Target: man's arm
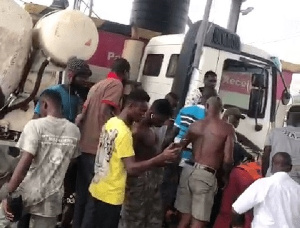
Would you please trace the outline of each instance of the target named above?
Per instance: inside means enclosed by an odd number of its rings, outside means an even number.
[[[99,114],[100,119],[101,117],[101,122],[105,123],[108,120],[112,117],[114,116],[114,109],[116,108],[111,105],[104,103],[102,103],[100,107]]]
[[[15,191],[19,186],[20,184],[24,179],[32,163],[34,157],[31,153],[24,151],[22,151],[21,159],[20,160],[9,182],[8,183],[8,190],[10,193]]]
[[[230,125],[228,125],[229,129],[229,130],[225,143],[224,149],[223,168],[223,180],[226,187],[227,182],[228,183],[230,172],[232,168],[234,162],[233,157],[233,153],[234,143],[235,133],[234,128]]]
[[[171,129],[167,129],[167,132],[163,143],[162,146],[163,150],[165,148],[173,142],[175,137],[177,136],[175,135],[178,135],[180,129],[176,126],[174,125]]]
[[[0,201],[4,199],[8,196],[8,194],[13,192],[17,189],[20,184],[24,179],[31,164],[32,163],[33,155],[25,151],[23,151],[19,162],[18,163],[9,182],[7,184],[3,185],[1,189],[0,190]]]
[[[175,160],[178,156],[179,152],[181,148],[177,145],[171,144],[170,146],[165,149],[162,153],[151,159],[143,161],[138,162],[136,161],[134,156],[122,158],[124,164],[127,172],[130,175],[137,175],[156,166],[161,166],[159,165],[165,164],[166,161],[170,161]]]
[[[15,191],[26,175],[31,163],[37,152],[38,144],[39,140],[39,136],[33,120],[30,120],[25,126],[16,147],[20,148],[21,152],[21,158],[15,170],[11,179],[8,184],[8,188],[9,192],[11,192]]]
[[[265,177],[267,173],[267,171],[269,167],[271,150],[271,146],[266,146],[265,145],[264,150],[262,158],[262,176]]]
[[[182,139],[181,138],[180,144],[183,149],[187,147],[192,141],[194,136],[194,129],[198,127],[194,124],[196,123],[192,123],[189,127],[186,134],[185,135]]]
[[[270,131],[266,138],[265,145],[262,157],[262,176],[265,177],[270,164],[270,157],[272,149],[272,140],[274,132],[275,131]]]
[[[122,82],[117,81],[113,83],[112,83],[106,88],[103,96],[100,101],[101,102],[99,114],[99,118],[101,118],[101,122],[105,122],[116,114],[120,111],[120,103],[123,93],[123,87],[121,83]],[[100,100],[96,101],[99,102],[99,101]]]
[[[238,198],[233,204],[232,207],[233,213],[239,214],[243,214],[245,213],[263,201],[268,191],[268,188],[263,188],[261,187],[265,185],[261,182],[265,181],[262,179],[260,179],[256,181],[245,190]]]
[[[231,224],[232,228],[244,228],[245,222],[245,216],[243,213],[242,215],[238,214],[233,210],[232,211],[232,222]]]

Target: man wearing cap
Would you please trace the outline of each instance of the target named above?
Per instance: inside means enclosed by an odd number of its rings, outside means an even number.
[[[90,227],[87,223],[93,220],[89,217],[93,216],[93,208],[86,207],[87,201],[89,194],[88,189],[94,174],[94,164],[102,128],[106,121],[112,117],[120,111],[120,103],[123,93],[123,85],[129,77],[130,65],[127,59],[117,58],[112,65],[111,70],[106,79],[102,80],[93,86],[89,91],[87,99],[84,103],[82,113],[77,117],[76,122],[81,130],[81,136],[80,147],[82,154],[78,160],[78,170],[76,184],[76,196],[75,211],[73,219],[73,228]]]
[[[234,165],[237,165],[246,159],[250,160],[252,159],[252,155],[249,154],[242,146],[239,142],[238,137],[238,132],[235,132],[235,137],[234,152],[233,157],[234,155]],[[232,124],[235,129],[239,126],[240,120],[241,119],[245,119],[245,117],[240,111],[238,108],[229,108],[224,112],[223,119],[223,120],[228,122],[228,123]]]
[[[223,120],[227,121],[232,124],[235,128],[235,130],[238,126],[240,122],[240,119],[245,119],[245,115],[242,114],[238,108],[228,108],[225,112],[223,116]],[[257,153],[261,152],[261,149],[251,141],[245,136],[240,133],[236,131],[236,141],[241,145],[248,151],[252,152]]]
[[[227,121],[233,125],[235,129],[236,128],[237,128],[240,122],[240,119],[245,119],[245,117],[240,111],[238,108],[228,108],[225,112],[224,111],[223,120]]]
[[[79,110],[80,102],[79,91],[87,80],[92,74],[88,64],[83,60],[79,59],[75,57],[71,57],[67,63],[66,74],[67,76],[66,83],[52,86],[45,90],[52,90],[57,91],[60,95],[62,99],[63,111],[63,116],[70,121],[74,123]],[[40,103],[38,102],[35,108],[34,113],[34,118],[40,118]],[[42,93],[43,94],[44,90]]]

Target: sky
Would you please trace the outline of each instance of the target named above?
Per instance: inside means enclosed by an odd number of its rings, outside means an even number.
[[[242,4],[242,9],[249,7],[254,7],[253,11],[243,17],[241,14],[237,33],[241,36],[242,43],[247,43],[262,49],[279,58],[288,61],[300,64],[300,18],[299,14],[300,4],[300,0],[247,0]],[[129,23],[132,4],[133,0],[94,0],[94,10],[100,18],[125,24]],[[210,17],[210,21],[220,25],[226,27],[229,13],[231,0],[214,0]],[[190,5],[189,16],[194,23],[202,18],[205,6],[207,0],[191,0]],[[25,0],[23,1],[37,3],[43,5],[50,5],[53,0]],[[300,86],[300,75],[293,78],[293,84]],[[69,0],[70,6],[72,8],[74,0]]]

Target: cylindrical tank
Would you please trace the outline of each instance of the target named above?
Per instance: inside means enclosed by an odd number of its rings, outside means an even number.
[[[93,55],[97,48],[99,39],[97,29],[94,22],[87,16],[80,11],[72,10],[62,10],[46,16],[38,21],[34,29],[34,33],[36,44],[44,53],[46,57],[50,57],[52,61],[64,65],[66,64],[69,58],[75,56],[84,60],[88,60]]]
[[[175,34],[184,33],[188,19],[188,15],[190,0],[134,0],[131,15],[131,24],[142,28],[160,32],[163,34]]]
[[[140,64],[140,60],[141,60],[144,48],[144,42],[139,40],[129,39],[131,40],[126,40],[124,44],[124,47],[122,55],[123,58],[127,59],[130,64],[131,67],[130,72],[130,80],[136,81],[138,76],[139,68]]]
[[[31,46],[32,38],[32,28],[33,26],[31,16],[13,0],[0,0],[0,69],[0,86],[3,93],[6,98],[16,89],[20,81],[24,67],[27,61],[29,54]]]

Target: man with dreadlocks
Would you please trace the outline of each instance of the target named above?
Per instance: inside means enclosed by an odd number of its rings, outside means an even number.
[[[66,83],[52,86],[45,90],[52,90],[57,91],[60,95],[62,99],[63,112],[63,116],[70,121],[74,123],[79,110],[80,102],[80,98],[79,94],[81,89],[88,79],[92,74],[88,64],[83,60],[79,59],[75,57],[73,57],[68,60],[67,64],[66,73]],[[34,118],[40,117],[40,106],[39,101],[35,107],[34,114],[35,112]]]

